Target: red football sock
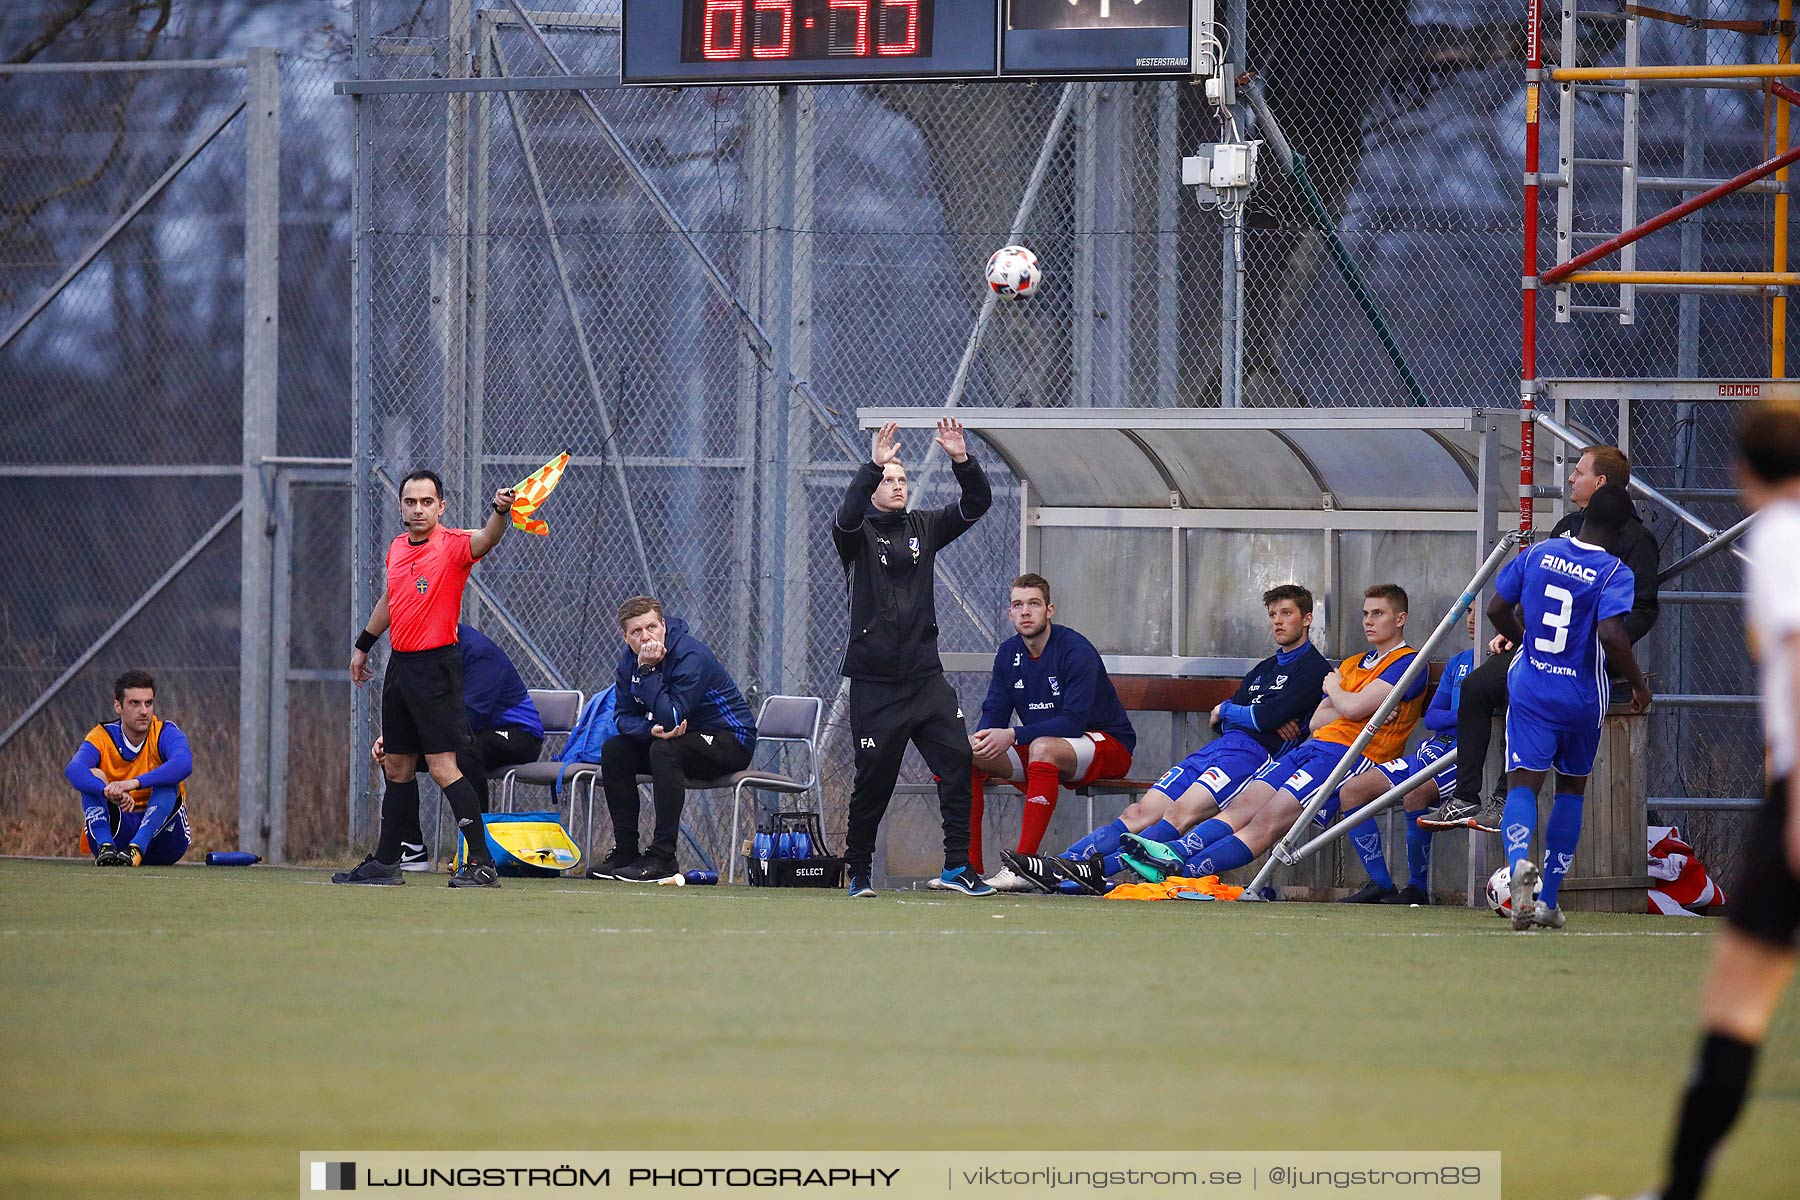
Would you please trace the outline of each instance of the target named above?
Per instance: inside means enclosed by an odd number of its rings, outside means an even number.
[[[985,877],[986,873],[983,858],[982,831],[984,808],[984,780],[980,771],[976,770],[972,775],[971,791],[969,861],[976,874]]]
[[[1058,769],[1053,762],[1029,762],[1026,768],[1025,799],[1018,853],[1036,854],[1056,806],[1060,781]]]

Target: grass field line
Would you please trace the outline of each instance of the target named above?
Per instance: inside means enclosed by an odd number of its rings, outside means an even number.
[[[977,927],[965,929],[825,929],[689,927],[593,927],[581,932],[592,935],[695,935],[709,937],[759,937],[810,938],[992,936],[1009,937],[1046,937],[1075,936],[1084,932],[1076,929],[1030,929]],[[218,928],[174,930],[159,928],[98,928],[85,926],[64,928],[0,929],[0,937],[45,936],[161,937],[170,936],[247,937],[260,939],[312,937],[312,931],[297,928],[267,929]],[[1514,936],[1510,929],[1446,931],[1409,931],[1333,930],[1333,938],[1393,939],[1398,938],[1485,938]],[[489,928],[392,926],[360,931],[361,935],[376,934],[402,937],[500,935],[517,938],[522,932],[519,928]],[[1690,938],[1710,936],[1711,930],[1673,931],[1562,931],[1545,938]],[[1255,937],[1301,937],[1305,934],[1286,930],[1236,929],[1232,932]],[[547,927],[532,932],[575,932]]]

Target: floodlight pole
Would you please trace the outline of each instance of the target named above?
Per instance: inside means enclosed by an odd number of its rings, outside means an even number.
[[[1360,755],[1378,730],[1400,703],[1407,689],[1428,667],[1430,654],[1451,632],[1522,537],[1519,531],[1510,531],[1501,537],[1450,610],[1440,621],[1401,677],[1384,698],[1356,738],[1318,789],[1313,792],[1290,829],[1273,847],[1269,857],[1245,891],[1244,899],[1260,899],[1259,891],[1280,862],[1294,860],[1287,847],[1293,844],[1348,774],[1354,758]]]

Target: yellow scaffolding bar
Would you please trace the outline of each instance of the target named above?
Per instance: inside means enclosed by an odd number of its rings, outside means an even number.
[[[1800,271],[1723,271],[1585,270],[1574,272],[1558,280],[1557,284],[1687,284],[1705,286],[1800,286]]]
[[[1800,76],[1800,64],[1784,62],[1771,64],[1703,65],[1655,65],[1631,67],[1556,67],[1550,72],[1552,79],[1561,82],[1621,81],[1671,79],[1728,81],[1755,78],[1779,78]]]

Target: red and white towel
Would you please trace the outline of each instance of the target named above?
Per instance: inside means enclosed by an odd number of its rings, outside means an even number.
[[[1715,882],[1692,846],[1684,841],[1676,827],[1652,826],[1647,829],[1649,870],[1652,882],[1648,894],[1648,911],[1653,914],[1684,916],[1700,915],[1698,911],[1725,904],[1725,890]]]

